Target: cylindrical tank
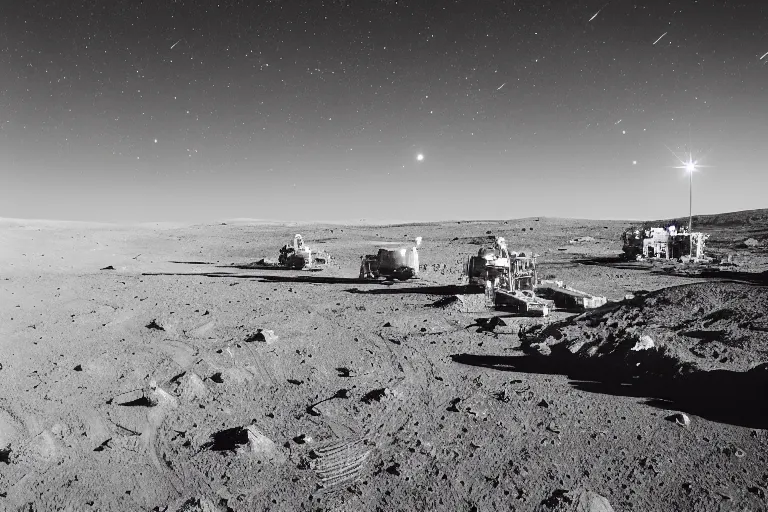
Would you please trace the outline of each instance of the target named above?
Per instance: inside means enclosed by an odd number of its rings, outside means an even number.
[[[386,272],[395,270],[407,266],[407,249],[401,249],[391,250],[383,249],[379,249],[378,255],[379,263],[379,268],[381,272]]]

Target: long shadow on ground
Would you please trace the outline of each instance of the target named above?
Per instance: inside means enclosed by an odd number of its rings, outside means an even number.
[[[320,272],[323,270],[319,268],[302,269],[298,269],[286,267],[271,265],[243,264],[231,265],[217,265],[217,268],[225,268],[247,270],[256,270],[279,271],[290,271],[315,272]]]
[[[678,410],[722,423],[760,429],[768,429],[768,406],[765,399],[768,394],[768,364],[764,364],[746,372],[736,372],[723,370],[703,371],[675,378],[653,377],[633,377],[618,369],[613,371],[604,364],[587,362],[583,363],[563,360],[554,361],[538,356],[509,356],[465,354],[451,355],[453,361],[462,364],[504,371],[552,375],[559,374],[572,379],[571,385],[575,388],[586,392],[648,399],[644,403],[655,408]]]
[[[442,286],[428,286],[410,287],[404,288],[396,287],[381,289],[364,290],[352,289],[346,291],[350,293],[375,295],[394,294],[412,294],[435,295],[452,295],[477,293],[475,289],[460,285],[446,285]]]
[[[612,268],[630,270],[650,270],[654,267],[652,263],[645,262],[629,261],[620,256],[609,256],[607,257],[601,257],[581,258],[570,260],[574,263],[591,266],[604,266]]]
[[[638,262],[628,261],[620,257],[594,257],[571,260],[571,262],[586,265],[597,265],[626,270],[649,270],[654,274],[659,275],[706,279],[712,279],[726,281],[746,282],[761,285],[768,285],[768,271],[760,273],[754,272],[747,272],[713,269],[701,269],[680,267],[678,268],[671,265],[664,268],[660,268],[649,262]]]
[[[755,272],[746,272],[719,270],[702,270],[699,272],[687,272],[671,270],[672,271],[659,271],[653,273],[660,275],[669,275],[697,279],[704,279],[754,284],[761,286],[768,286],[768,271],[759,273]]]
[[[254,279],[260,282],[293,283],[328,284],[390,284],[392,282],[367,280],[358,278],[351,278],[324,276],[305,275],[295,276],[267,275],[240,273],[217,272],[184,273],[162,272],[147,272],[140,275],[145,276],[171,276],[194,277],[226,278],[239,279]],[[307,272],[302,270],[297,272]]]

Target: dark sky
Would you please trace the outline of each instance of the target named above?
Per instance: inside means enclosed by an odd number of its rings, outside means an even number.
[[[414,0],[289,1],[27,0],[11,2],[0,11],[0,216],[113,221],[199,221],[240,217],[287,220],[376,220],[401,221],[552,216],[607,218],[656,218],[687,214],[689,181],[678,160],[689,150],[702,167],[694,174],[694,212],[702,213],[766,207],[768,168],[768,1],[622,0],[600,1]]]

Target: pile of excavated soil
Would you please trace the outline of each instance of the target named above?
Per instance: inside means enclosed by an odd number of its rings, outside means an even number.
[[[581,359],[600,359],[626,362],[635,366],[652,353],[672,364],[665,364],[665,369],[683,374],[695,371],[722,370],[744,372],[768,361],[768,319],[764,316],[768,308],[768,288],[738,283],[720,282],[708,282],[668,288],[645,294],[557,323],[529,331],[526,340],[529,348],[543,355],[569,354]],[[647,371],[663,371],[659,366]]]

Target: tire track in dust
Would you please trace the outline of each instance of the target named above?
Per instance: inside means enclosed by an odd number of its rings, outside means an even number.
[[[312,451],[312,455],[316,458],[311,465],[320,479],[322,488],[329,491],[355,481],[359,479],[364,469],[364,464],[371,452],[361,438],[351,438],[338,440],[327,443]]]

